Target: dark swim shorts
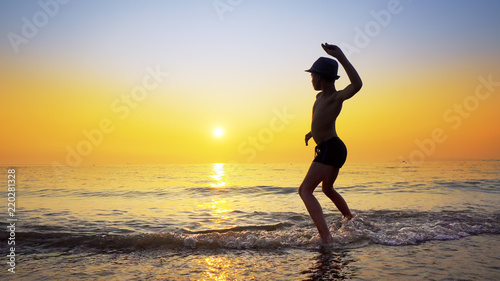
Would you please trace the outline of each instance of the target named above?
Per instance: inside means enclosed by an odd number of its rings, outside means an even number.
[[[326,141],[324,141],[317,145],[315,150],[316,152],[316,156],[313,162],[317,162],[332,166],[340,169],[346,161],[347,155],[347,149],[345,145],[342,140],[338,137],[334,137]]]

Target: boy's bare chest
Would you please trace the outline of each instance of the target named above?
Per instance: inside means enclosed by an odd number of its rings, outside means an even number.
[[[319,96],[316,100],[313,106],[313,116],[321,116],[325,114],[332,116],[332,115],[337,116],[340,111],[342,106],[342,102],[337,99],[334,98],[336,97],[327,97]]]

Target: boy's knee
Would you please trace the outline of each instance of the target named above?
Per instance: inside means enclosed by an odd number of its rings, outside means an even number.
[[[308,196],[312,194],[312,192],[306,191],[308,190],[301,185],[298,190],[298,192],[301,198],[307,197]]]
[[[304,190],[302,186],[301,185],[298,189],[298,193],[302,198],[302,193],[303,195]]]
[[[329,195],[333,194],[334,192],[333,186],[327,185],[323,185],[322,188],[323,193],[328,196]]]

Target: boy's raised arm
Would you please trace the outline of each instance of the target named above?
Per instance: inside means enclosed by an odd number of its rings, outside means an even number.
[[[351,98],[354,95],[361,89],[362,85],[362,81],[359,75],[340,48],[338,46],[326,44],[322,44],[323,49],[330,55],[337,59],[344,68],[349,78],[351,83],[346,88],[339,92],[339,96],[344,100]]]

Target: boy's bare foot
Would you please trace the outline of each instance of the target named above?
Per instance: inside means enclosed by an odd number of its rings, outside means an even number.
[[[350,215],[344,216],[343,223],[344,221],[346,222],[351,220],[356,216],[352,214],[353,213],[348,214]]]
[[[341,220],[340,225],[341,227],[352,221],[354,217],[355,218],[356,216],[354,215],[349,215],[351,216],[346,216]]]
[[[322,245],[326,245],[334,243],[333,242],[333,236],[332,238],[331,233],[328,238],[325,240],[327,241],[323,240],[322,241]]]

